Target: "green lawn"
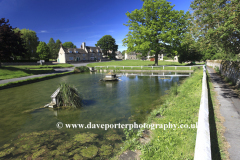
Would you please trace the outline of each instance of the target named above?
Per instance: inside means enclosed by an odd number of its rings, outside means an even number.
[[[54,69],[52,68],[32,69],[26,69],[14,67],[1,67],[0,70],[0,80],[16,78],[21,77],[33,75],[40,74],[49,73],[54,71]]]
[[[27,76],[40,74],[49,73],[54,71],[54,68],[63,68],[74,67],[73,65],[69,64],[57,64],[55,65],[21,65],[17,66],[17,65],[8,66],[4,66],[0,67],[0,80],[2,80],[16,78]]]
[[[139,67],[123,67],[125,68],[121,67],[110,67],[105,66],[101,67],[95,67],[95,69],[97,69],[112,70],[119,71],[117,70],[195,70],[193,69],[198,67],[197,66],[193,67],[189,68],[191,67],[178,67],[175,69],[175,67],[164,67],[164,69],[163,68],[163,67],[141,67],[143,68]]]
[[[134,60],[125,60],[121,61],[111,61],[107,62],[93,63],[87,65],[88,67],[103,66],[152,66],[154,65],[154,61],[150,61]],[[188,64],[185,63],[181,63],[183,64],[176,62],[170,62],[164,61],[160,61],[159,60],[158,65],[162,66],[161,65],[180,66],[184,66]]]
[[[11,65],[7,66],[3,66],[6,67],[11,67],[25,69],[33,69],[34,68],[35,69],[40,68],[38,69],[43,68],[64,68],[75,67],[73,65],[69,64],[57,64],[55,65],[18,65],[20,66],[15,65],[9,66]]]
[[[190,69],[190,65],[189,67],[185,67],[186,66],[188,66],[188,64],[184,63],[173,62],[159,61],[158,65],[160,66],[158,67],[154,67],[154,62],[152,61],[131,60],[124,60],[122,61],[113,61],[96,63],[92,63],[87,65],[89,67],[95,67],[95,69],[115,70],[194,70],[195,67],[199,67],[200,66],[191,67]],[[138,67],[122,67],[124,66],[140,66]],[[176,66],[176,68],[174,67],[166,67],[169,66]],[[184,67],[180,67],[183,66],[184,66]],[[153,65],[153,69],[152,67]],[[164,65],[164,69],[163,67]],[[141,67],[142,66],[144,67]],[[146,67],[147,66],[149,67]]]

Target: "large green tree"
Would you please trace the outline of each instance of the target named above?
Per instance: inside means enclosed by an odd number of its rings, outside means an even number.
[[[48,46],[50,50],[50,58],[55,58],[56,53],[55,55],[56,49],[56,44],[53,38],[50,38],[50,39],[47,45],[48,45]]]
[[[50,57],[50,49],[46,43],[44,42],[40,42],[38,46],[37,47],[37,51],[38,57],[42,60],[48,60]]]
[[[39,43],[39,39],[36,34],[36,32],[28,29],[21,29],[17,28],[13,31],[19,32],[20,31],[22,35],[21,36],[21,37],[23,40],[25,44],[27,52],[26,53],[26,58],[30,60],[31,57],[35,57],[36,55],[36,50]]]
[[[114,38],[110,35],[107,35],[103,36],[98,42],[97,40],[97,44],[94,45],[97,47],[99,46],[103,51],[105,55],[108,55],[109,51],[113,52],[112,53],[112,58],[115,58],[115,51],[119,50],[118,49],[118,45],[116,45],[116,42]]]
[[[64,48],[76,48],[76,44],[75,46],[72,42],[66,42],[62,44]]]
[[[59,51],[60,49],[60,45],[62,42],[58,39],[57,39],[55,44],[55,48],[54,57],[57,58],[58,56]]]
[[[240,49],[239,47],[240,43],[239,39],[240,37],[239,31],[240,27],[240,14],[239,9],[240,11],[240,5],[239,0],[229,0],[231,1],[223,0],[214,0],[210,1],[206,0],[195,0],[191,3],[191,7],[194,12],[193,13],[195,20],[195,26],[199,32],[196,32],[199,39],[198,43],[201,47],[200,50],[205,58],[213,59],[221,57],[224,59],[228,57],[231,57],[239,53]]]
[[[155,54],[155,65],[158,65],[158,54],[163,52],[165,50],[170,50],[171,46],[170,43],[175,43],[175,41],[179,41],[181,37],[180,35],[185,32],[186,28],[186,21],[188,17],[189,13],[184,14],[184,11],[173,10],[173,6],[169,5],[171,4],[165,0],[143,0],[143,5],[141,9],[136,9],[130,13],[128,11],[126,14],[129,19],[128,22],[124,25],[129,27],[129,32],[123,40],[123,45],[128,47],[127,51],[141,51],[145,55],[150,51],[151,54]]]
[[[1,60],[9,60],[15,57],[16,56],[24,56],[24,54],[26,51],[23,41],[21,37],[21,33],[19,32],[14,32],[12,26],[10,26],[9,21],[10,20],[5,21],[5,18],[1,18],[0,21],[0,67],[1,65]]]

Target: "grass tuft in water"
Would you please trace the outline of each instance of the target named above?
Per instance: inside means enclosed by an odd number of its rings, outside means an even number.
[[[65,83],[61,83],[59,86],[60,90],[58,100],[59,98],[59,105],[62,106],[68,106],[76,108],[78,108],[82,106],[82,98],[78,93],[77,89],[75,87]]]

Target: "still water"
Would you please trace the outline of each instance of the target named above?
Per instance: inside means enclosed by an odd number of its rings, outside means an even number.
[[[84,73],[82,74],[74,74],[21,86],[8,89],[0,90],[0,158],[12,158],[16,159],[23,158],[33,158],[42,157],[48,159],[52,158],[69,159],[86,159],[90,158],[97,159],[103,159],[113,155],[113,152],[117,150],[117,144],[124,140],[122,129],[109,129],[106,131],[103,129],[68,129],[65,127],[59,129],[55,126],[59,122],[66,124],[89,124],[90,121],[93,124],[126,124],[135,122],[142,123],[148,114],[160,103],[159,98],[166,93],[165,91],[170,89],[174,82],[179,82],[186,77],[171,76],[166,79],[159,77],[140,76],[136,75],[132,76],[120,76],[121,81],[115,82],[103,82],[99,81],[104,75],[100,73]],[[50,95],[58,88],[60,82],[65,82],[76,87],[83,98],[83,107],[79,109],[57,110],[46,108],[40,108],[51,101]]]

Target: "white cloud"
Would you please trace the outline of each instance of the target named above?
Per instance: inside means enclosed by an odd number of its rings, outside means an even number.
[[[46,30],[42,30],[41,33],[46,33],[47,31]]]

